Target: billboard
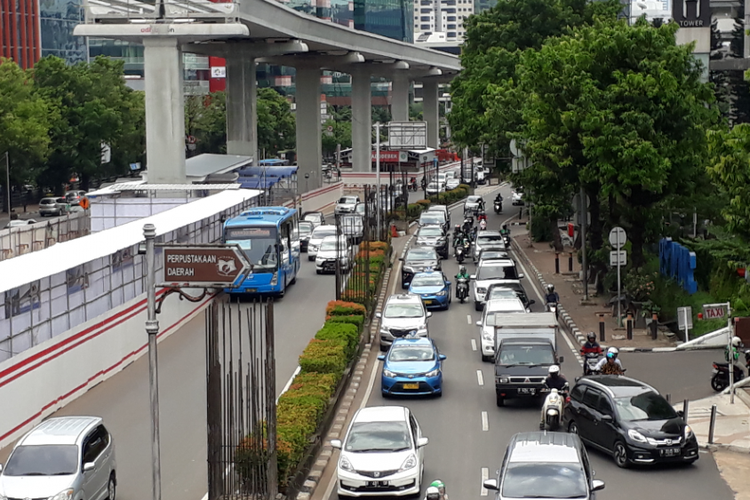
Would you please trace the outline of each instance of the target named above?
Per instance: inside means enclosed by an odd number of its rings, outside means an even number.
[[[631,23],[636,21],[639,18],[645,15],[648,21],[652,21],[655,19],[663,19],[665,22],[672,19],[673,0],[630,0],[630,17]],[[676,0],[679,2],[682,0]]]

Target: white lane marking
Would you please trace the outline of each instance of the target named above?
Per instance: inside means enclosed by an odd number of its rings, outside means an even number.
[[[481,370],[477,370],[477,375],[478,385],[482,386],[484,385],[483,374]]]
[[[482,411],[481,414],[482,427],[482,431],[488,431],[489,429],[488,414],[486,411]]]
[[[489,479],[489,469],[487,468],[482,468],[481,471],[481,482],[480,495],[482,496],[486,496],[488,495],[488,491],[484,486],[484,481],[488,479]]]
[[[380,366],[380,363],[376,361],[373,365],[373,369],[372,369],[365,394],[363,399],[360,405],[360,409],[365,407],[372,391],[373,385],[374,387],[375,377]]]
[[[472,349],[473,351],[477,351],[477,346],[476,339],[471,339],[471,343]]]
[[[467,322],[470,326],[472,323],[472,319],[470,314],[467,314]]]

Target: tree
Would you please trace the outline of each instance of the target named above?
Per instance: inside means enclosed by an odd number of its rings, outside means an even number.
[[[322,143],[322,149],[324,157],[332,157],[335,153],[339,143],[342,149],[350,148],[352,145],[351,121],[336,121],[329,119],[323,124]],[[327,131],[329,127],[333,128],[331,132]]]
[[[56,111],[50,132],[51,150],[48,162],[38,180],[40,184],[58,191],[62,185],[68,182],[72,174],[78,174],[82,189],[88,189],[90,180],[105,173],[109,167],[102,167],[102,146],[115,144],[138,117],[131,114],[139,111],[131,95],[134,91],[126,86],[123,77],[123,62],[104,57],[97,57],[93,62],[68,65],[60,58],[49,56],[40,60],[33,69],[34,83],[37,94],[45,99],[50,107]]]
[[[517,129],[520,124],[506,119],[492,120],[486,115],[487,101],[492,93],[492,85],[514,78],[516,65],[522,52],[528,49],[539,49],[546,39],[563,35],[576,26],[590,24],[595,17],[614,18],[623,8],[617,0],[598,2],[588,2],[584,0],[509,0],[499,3],[492,9],[466,19],[466,37],[461,56],[463,70],[451,83],[452,112],[448,116],[454,142],[461,146],[472,146],[482,143],[489,144],[490,148],[502,151],[507,150],[507,138],[504,132]]]
[[[296,127],[295,118],[291,111],[291,106],[288,100],[272,88],[262,88],[258,90],[257,105],[257,119],[258,149],[268,155],[276,155],[279,151],[292,148],[296,143]]]
[[[709,174],[715,183],[728,195],[729,203],[725,206],[722,214],[727,222],[728,229],[742,238],[746,244],[750,242],[750,186],[750,124],[743,123],[737,125],[730,130],[719,130],[709,133],[710,161]]]
[[[6,181],[4,156],[7,151],[11,167],[10,169],[11,185],[24,184],[35,177],[35,169],[47,158],[50,141],[49,132],[49,119],[51,112],[44,100],[33,92],[33,86],[28,74],[13,61],[0,58],[0,164],[2,164],[2,174],[0,184],[5,188]]]
[[[714,94],[716,103],[722,116],[725,120],[729,120],[731,113],[732,105],[731,90],[729,85],[727,72],[723,71],[709,70],[709,82],[714,85]],[[719,60],[723,58],[723,45],[718,28],[718,22],[715,18],[711,24],[711,45],[710,60]]]
[[[526,150],[535,164],[522,174],[522,185],[533,192],[535,202],[551,199],[549,211],[553,212],[579,184],[585,186],[593,205],[596,198],[607,204],[609,225],[622,224],[627,229],[632,243],[632,262],[637,267],[643,264],[643,246],[646,239],[657,231],[660,222],[653,208],[671,196],[700,191],[698,182],[708,157],[705,131],[716,123],[717,111],[709,106],[714,101],[711,85],[701,82],[702,66],[692,55],[690,47],[676,45],[674,35],[678,25],[671,23],[655,29],[642,19],[631,27],[624,21],[603,23],[577,29],[573,34],[548,40],[540,51],[524,52],[518,71],[517,94],[523,96],[521,114],[524,124],[518,135],[527,141]]]

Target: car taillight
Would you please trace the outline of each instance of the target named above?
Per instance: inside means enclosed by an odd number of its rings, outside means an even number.
[[[712,363],[713,367],[713,368],[718,370],[718,367],[716,363]]]

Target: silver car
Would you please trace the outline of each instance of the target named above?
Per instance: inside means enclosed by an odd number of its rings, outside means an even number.
[[[47,216],[57,216],[61,215],[65,213],[65,207],[67,204],[64,198],[59,198],[47,197],[40,200],[39,205],[39,212],[42,217]],[[58,200],[63,200],[63,203],[59,202]]]
[[[77,416],[51,418],[41,423],[21,438],[15,446],[4,468],[0,466],[0,499],[95,500],[116,500],[116,478],[115,443],[100,417]]]
[[[337,233],[337,227],[334,225],[322,225],[316,227],[310,237],[307,248],[308,258],[309,261],[314,261],[320,245],[325,237],[330,236],[335,236]]]
[[[427,319],[433,314],[427,311],[419,295],[404,293],[406,294],[391,295],[387,300],[382,313],[376,313],[376,317],[381,319],[380,326],[380,349],[385,352],[395,339],[411,336],[428,337],[428,330]]]

